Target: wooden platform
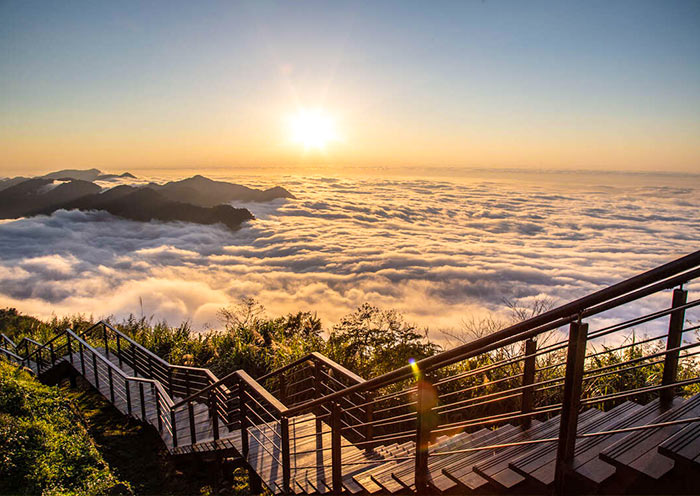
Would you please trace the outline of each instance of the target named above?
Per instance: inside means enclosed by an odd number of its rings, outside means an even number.
[[[627,401],[606,412],[590,408],[579,415],[578,436],[572,474],[591,491],[602,489],[619,475],[641,477],[653,481],[666,476],[678,465],[688,473],[700,474],[700,422],[672,423],[700,416],[700,394],[686,400],[679,398],[664,406],[657,400],[645,405]],[[542,421],[534,420],[528,429],[506,424],[497,428],[482,428],[440,437],[429,448],[429,485],[435,494],[500,493],[531,491],[547,492],[554,482],[556,442],[539,440],[556,438],[559,427],[559,416]],[[168,426],[161,426],[159,431],[164,443],[175,457],[218,452],[243,459],[269,489],[277,494],[283,493],[281,426],[279,421],[259,422],[247,428],[250,449],[243,454],[242,432],[238,426],[230,430],[223,418],[218,418],[218,440],[214,439],[212,418],[206,405],[196,402],[193,406],[196,443],[192,442],[189,413],[185,407],[177,410],[175,416],[177,446],[173,446],[173,438]],[[363,450],[342,436],[342,486],[348,494],[402,494],[415,492],[415,444],[411,439]],[[84,361],[77,352],[58,361],[67,362],[119,410],[158,428],[155,388],[150,384],[124,379],[133,376],[134,370],[99,348],[100,360],[84,353]],[[319,422],[312,413],[289,418],[291,492],[298,494],[327,494],[332,490],[331,429],[325,422]],[[659,427],[635,431],[624,431],[637,426],[670,423]],[[48,369],[32,362],[28,365],[36,374]],[[591,437],[585,435],[623,429],[623,431]],[[171,398],[176,403],[182,398]]]

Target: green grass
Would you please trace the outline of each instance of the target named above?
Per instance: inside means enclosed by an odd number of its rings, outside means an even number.
[[[119,494],[132,494],[129,484],[120,481],[113,473],[92,441],[80,416],[71,402],[57,389],[41,384],[28,373],[0,360],[0,494],[39,494],[43,495],[64,494],[86,495]]]
[[[195,495],[222,494],[240,496],[249,496],[247,472],[238,469],[224,479],[215,473],[212,464],[197,463],[190,459],[179,463],[170,457],[156,430],[125,416],[115,408],[86,382],[78,378],[77,388],[70,388],[67,379],[58,384],[62,394],[73,402],[80,412],[90,434],[95,441],[101,454],[118,477],[129,482],[135,494],[140,495],[160,494],[181,495]]]

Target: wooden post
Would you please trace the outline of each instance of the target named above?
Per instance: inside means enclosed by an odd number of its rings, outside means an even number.
[[[239,411],[240,419],[241,441],[243,458],[247,461],[249,450],[249,440],[247,426],[247,419],[245,395],[244,381],[239,381]]]
[[[103,339],[106,357],[107,356],[108,358],[109,354],[108,340],[107,333],[107,328],[103,323]]]
[[[324,414],[322,407],[319,407],[316,412],[315,426],[316,440],[316,450],[322,450],[323,446],[323,422],[319,417]],[[314,368],[314,397],[317,398],[321,397],[322,393],[321,380],[322,382],[322,374],[321,363],[317,360],[313,360]],[[321,452],[322,456],[323,452]]]
[[[218,410],[217,396],[215,393],[213,388],[209,390],[208,395],[210,416],[212,421],[213,438],[215,441],[219,439],[219,433]]]
[[[429,378],[424,376],[417,382],[416,399],[417,420],[416,427],[415,466],[415,485],[417,494],[429,494],[429,488],[428,484],[429,478],[428,464],[429,456],[429,450],[432,426],[433,421],[432,417],[433,413],[432,409],[436,402],[435,393],[432,382]]]
[[[188,413],[190,430],[191,442],[192,445],[196,443],[196,431],[194,411],[193,405],[192,401],[187,403],[188,407]]]
[[[171,422],[172,435],[173,443],[173,447],[177,447],[178,442],[177,433],[176,418],[176,414],[175,412],[172,408],[170,412]]]
[[[171,397],[174,397],[175,395],[173,388],[173,369],[170,367],[168,367],[168,383],[169,393]]]
[[[334,401],[331,404],[331,425],[332,433],[331,440],[332,462],[332,487],[334,495],[339,495],[343,493],[342,476],[341,431],[342,426],[341,421],[342,411],[338,402]]]
[[[161,408],[159,398],[159,393],[157,389],[156,389],[154,393],[157,419],[158,432],[162,432],[163,424],[162,426],[161,412]]]
[[[142,419],[145,423],[146,419],[145,397],[144,394],[143,382],[139,382],[139,392],[141,405],[141,409]]]
[[[125,387],[126,393],[127,411],[130,416],[132,413],[132,405],[131,398],[130,385],[129,381],[125,377]]]
[[[187,398],[188,397],[191,395],[190,384],[190,378],[189,369],[184,369],[185,371],[186,394]]]
[[[96,354],[91,352],[93,365],[94,373],[95,384],[95,388],[99,391],[99,379],[97,363],[97,356]]]
[[[671,350],[680,347],[682,343],[682,337],[685,314],[685,310],[681,309],[671,313],[670,318],[666,350]],[[677,350],[669,352],[665,355],[662,381],[662,385],[669,385],[676,382],[680,352],[681,351]],[[672,304],[672,308],[676,308],[685,305],[687,300],[687,291],[682,289],[676,289],[673,291]],[[662,390],[660,394],[662,403],[665,407],[670,405],[675,395],[674,388],[667,388]]]
[[[87,379],[86,374],[83,345],[81,341],[78,341],[80,353],[82,374]]]
[[[282,403],[287,407],[287,394],[286,377],[285,372],[281,372],[278,377],[279,385],[279,398]]]
[[[575,452],[578,416],[578,412],[580,405],[587,339],[588,324],[584,324],[580,322],[572,322],[570,326],[567,355],[567,362],[565,375],[562,408],[560,418],[560,423],[555,471],[555,494],[562,495],[567,494],[567,482],[573,461]]]
[[[289,425],[289,419],[285,417],[280,418],[281,436],[282,462],[283,484],[283,490],[285,494],[292,494],[290,480],[291,469],[290,454]]]
[[[536,343],[534,339],[527,339],[524,347],[525,357],[523,369],[523,374],[522,385],[524,388],[521,397],[521,414],[527,414],[533,412],[534,398],[534,389],[532,386],[534,383],[536,368]],[[523,429],[529,429],[532,422],[532,417],[528,415],[521,418],[521,425]]]
[[[112,404],[115,404],[115,396],[113,380],[113,375],[112,368],[108,366],[107,368],[108,374],[108,378],[110,394],[110,399]]]
[[[365,440],[369,443],[365,445],[365,449],[369,450],[373,449],[371,441],[373,440],[373,419],[375,391],[371,391],[366,394],[365,398],[365,402],[367,403],[365,410],[365,420],[366,424],[365,429]]]
[[[49,344],[50,352],[51,364],[54,365],[56,361],[54,346],[53,342],[50,342]]]
[[[122,359],[121,345],[120,340],[120,336],[118,333],[116,336],[116,342],[117,354],[119,366],[121,369],[123,360]]]
[[[138,368],[136,360],[136,348],[135,344],[131,343],[132,359],[132,366],[134,374],[134,376],[138,376]]]
[[[74,362],[72,349],[71,345],[70,336],[69,334],[66,334],[67,342],[67,348],[69,356],[70,363],[73,364]]]

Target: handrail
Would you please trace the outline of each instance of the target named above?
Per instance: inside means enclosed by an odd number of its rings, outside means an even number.
[[[79,336],[73,332],[70,328],[67,328],[65,333],[71,336],[97,357],[102,362],[113,370],[124,379],[136,382],[148,383],[153,385],[162,392],[166,399],[166,403],[169,403],[171,407],[173,402],[165,390],[160,381],[152,379],[127,375],[124,371],[102,355],[99,351],[93,347]]]
[[[691,279],[696,271],[678,275],[700,264],[700,250],[681,258],[605,288],[539,315],[441,353],[419,360],[413,365],[407,365],[369,380],[319,398],[310,400],[288,409],[285,415],[292,416],[328,402],[338,399],[353,393],[358,393],[411,377],[415,368],[423,372],[448,365],[475,356],[476,352],[482,353],[504,345],[503,341],[514,341],[524,340],[544,332],[540,327],[559,319],[572,319],[591,307],[604,304],[609,301],[669,277],[677,275],[684,282]],[[609,308],[604,308],[601,312]]]
[[[361,383],[366,381],[365,379],[339,364],[318,352],[312,352],[292,362],[255,379],[250,378],[258,384],[268,379],[282,373],[308,361],[316,360],[337,371],[357,383]],[[177,403],[176,407],[200,397],[212,389],[223,385],[241,372],[245,372],[241,369],[232,372],[215,382],[199,390]]]
[[[33,356],[39,352],[40,350],[44,349],[61,336],[65,334],[65,330],[60,332],[44,344],[38,343],[35,340],[34,342],[39,345],[39,347],[27,355],[24,359],[28,360]],[[102,323],[101,321],[95,324],[94,324],[87,329],[81,332],[81,336],[91,331],[100,325]],[[30,339],[25,337],[18,346],[20,346],[23,341]],[[70,329],[69,327],[65,329]]]
[[[261,384],[251,377],[248,373],[243,370],[239,370],[234,373],[238,379],[243,382],[257,394],[259,395],[274,408],[277,414],[282,415],[289,409],[264,388]]]
[[[2,339],[12,345],[15,350],[17,347],[17,346],[12,339],[11,339],[6,335],[4,333],[0,333],[0,337],[2,337]]]

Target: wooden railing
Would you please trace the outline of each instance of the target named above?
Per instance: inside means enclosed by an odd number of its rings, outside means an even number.
[[[342,492],[342,478],[352,467],[343,463],[341,454],[341,435],[372,426],[373,436],[352,444],[359,447],[410,441],[414,445],[408,456],[415,460],[415,488],[418,493],[429,493],[428,466],[430,460],[460,453],[447,450],[431,451],[429,446],[436,437],[516,422],[527,426],[532,418],[561,415],[558,435],[526,441],[530,443],[557,442],[556,487],[558,493],[565,494],[576,443],[579,410],[584,407],[608,408],[625,399],[658,396],[668,402],[682,388],[700,382],[699,376],[677,378],[679,360],[694,360],[700,349],[700,341],[682,343],[682,336],[698,329],[699,325],[684,325],[686,312],[700,305],[700,300],[687,301],[687,291],[681,286],[700,277],[700,251],[680,259],[464,345],[405,366],[383,375],[289,408],[281,413],[286,419],[321,409],[332,412],[333,443],[331,460],[327,467],[332,470],[334,491]],[[606,391],[605,382],[642,370],[650,371],[656,366],[664,372],[659,375],[648,374],[653,383],[638,384],[619,381],[614,384],[614,392]],[[349,422],[338,414],[370,407],[374,410],[371,421]],[[621,341],[622,337],[643,326],[652,335],[634,343]],[[618,315],[657,306],[654,311],[643,311],[633,318],[619,319]],[[371,395],[365,402],[346,407],[347,398]],[[661,292],[676,287],[666,306],[661,303]],[[641,347],[648,343],[663,343],[664,347],[657,351]],[[604,364],[599,363],[602,356],[614,357],[616,353],[621,359]],[[475,450],[492,450],[496,446],[481,446]],[[637,355],[624,355],[632,349]]]
[[[155,401],[162,409],[157,418],[172,433],[171,446],[174,453],[188,453],[202,438],[218,440],[222,429],[240,431],[243,456],[265,456],[283,474],[279,492],[290,493],[292,460],[301,454],[295,449],[301,439],[288,426],[315,420],[317,437],[324,425],[332,430],[330,446],[319,443],[313,451],[332,454],[319,463],[332,473],[332,489],[338,494],[343,491],[343,478],[356,467],[341,456],[343,448],[350,446],[371,450],[379,445],[406,443],[404,460],[412,460],[416,493],[429,493],[429,466],[442,458],[480,450],[492,450],[499,446],[481,446],[462,450],[430,449],[436,437],[513,423],[527,427],[534,418],[545,419],[560,415],[558,431],[514,444],[556,443],[556,492],[567,493],[576,441],[581,436],[609,435],[615,431],[578,433],[580,410],[591,406],[606,410],[627,399],[647,400],[655,396],[669,405],[675,394],[700,382],[696,372],[700,343],[689,334],[700,329],[688,314],[700,304],[700,299],[688,299],[686,284],[695,289],[700,272],[700,251],[685,257],[453,349],[400,367],[390,373],[366,380],[315,352],[256,380],[240,370],[219,380],[206,369],[172,366],[104,322],[98,324],[79,336],[69,330],[21,358],[39,364],[67,353],[73,358],[77,351],[115,373],[108,356],[113,353],[118,364],[127,363],[134,371],[134,377],[119,377],[122,382],[148,379],[158,393]],[[185,410],[188,426],[187,444],[178,441],[176,417]],[[258,453],[249,453],[251,435],[257,440]],[[209,416],[195,416],[195,410],[205,404]],[[105,360],[89,341],[102,343]],[[696,364],[680,376],[684,363]],[[648,381],[632,380],[641,372]]]

